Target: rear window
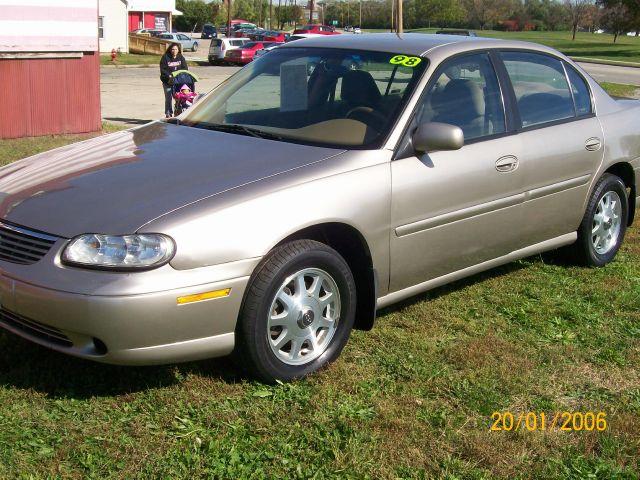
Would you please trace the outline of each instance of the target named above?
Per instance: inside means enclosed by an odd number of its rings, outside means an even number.
[[[229,42],[231,46],[241,46],[246,42],[243,40],[232,40]]]
[[[530,52],[502,52],[502,57],[516,94],[518,106],[523,127],[527,127],[570,118],[575,116],[573,100],[561,61],[546,55]]]
[[[577,116],[592,114],[592,109],[590,91],[585,80],[574,68],[567,64],[565,64],[571,87],[576,110]]]
[[[244,47],[248,48],[252,48],[260,43],[261,42],[249,42],[245,44]]]
[[[213,39],[211,42],[211,46],[220,47],[222,44],[222,40],[218,39]]]

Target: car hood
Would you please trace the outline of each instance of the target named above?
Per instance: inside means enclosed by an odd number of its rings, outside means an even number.
[[[24,159],[0,169],[0,218],[36,230],[68,238],[83,233],[102,233],[119,234],[132,233],[154,218],[191,203],[233,188],[326,159],[342,152],[341,150],[308,146],[156,122],[139,128],[103,136]]]

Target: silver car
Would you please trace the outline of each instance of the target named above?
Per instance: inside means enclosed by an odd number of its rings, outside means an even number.
[[[182,50],[190,50],[196,52],[199,46],[198,41],[184,34],[178,33],[166,33],[159,35],[160,40],[161,39],[181,44]]]
[[[46,347],[79,357],[116,364],[151,364],[192,360],[232,354],[252,373],[268,382],[302,377],[337,359],[353,328],[372,329],[377,309],[466,276],[546,250],[559,249],[585,266],[601,266],[613,260],[634,217],[640,179],[640,102],[611,99],[578,65],[554,50],[534,44],[453,36],[375,34],[371,35],[314,37],[283,45],[244,68],[179,117],[75,144],[19,161],[0,170],[0,258],[1,326]]]

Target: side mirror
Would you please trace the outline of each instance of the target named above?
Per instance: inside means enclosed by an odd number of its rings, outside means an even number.
[[[464,135],[462,129],[457,126],[445,123],[435,122],[427,122],[419,125],[412,136],[412,143],[415,152],[421,154],[431,151],[442,150],[459,150],[464,144]]]

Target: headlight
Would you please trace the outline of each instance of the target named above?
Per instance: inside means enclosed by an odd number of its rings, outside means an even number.
[[[97,268],[114,269],[137,269],[157,267],[168,262],[173,256],[175,252],[175,243],[170,237],[159,234],[147,234],[116,236],[97,234],[84,234],[72,239],[65,249],[62,256],[63,262],[70,264]]]

